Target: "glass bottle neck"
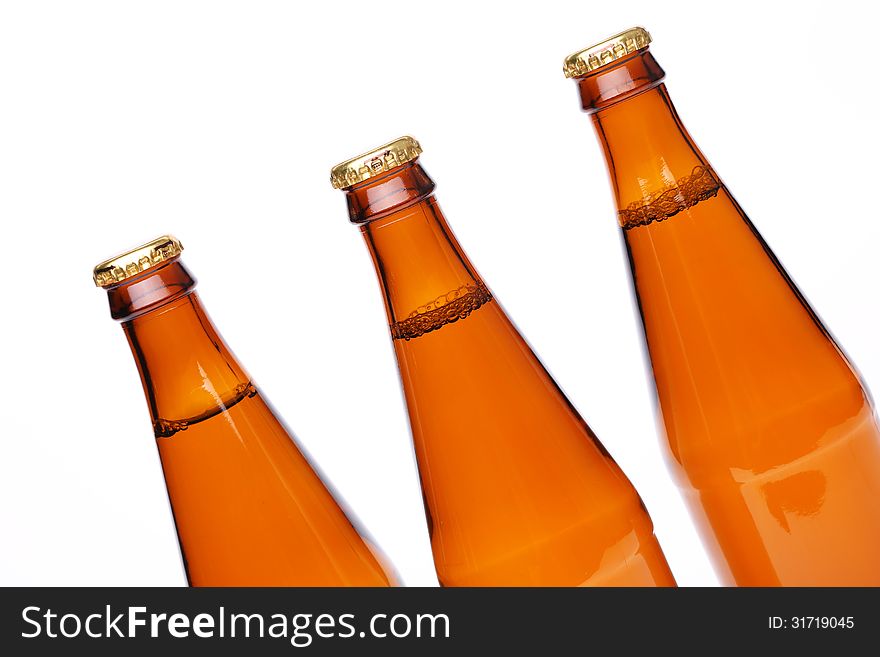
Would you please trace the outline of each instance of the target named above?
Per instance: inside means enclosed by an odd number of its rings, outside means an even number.
[[[361,230],[370,251],[383,291],[391,330],[394,338],[410,339],[436,329],[450,321],[452,316],[464,316],[492,298],[451,231],[433,194],[434,184],[419,164],[411,163],[373,181],[359,185],[348,191],[348,202],[352,221],[361,223]]]
[[[408,206],[427,199],[435,188],[435,184],[419,164],[414,161],[393,170],[360,183],[346,190],[346,198],[351,222],[358,224],[369,222],[400,211]]]
[[[643,50],[607,70],[601,69],[592,75],[577,79],[584,110],[590,113],[605,156],[619,211],[621,226],[630,227],[664,219],[706,198],[716,195],[722,184],[685,129],[662,81],[665,75],[649,51]]]
[[[195,280],[179,261],[173,261],[129,282],[107,290],[113,316],[121,320],[141,377],[157,437],[168,435],[230,407],[245,397],[256,393],[247,375],[238,363],[210,320],[194,290]]]

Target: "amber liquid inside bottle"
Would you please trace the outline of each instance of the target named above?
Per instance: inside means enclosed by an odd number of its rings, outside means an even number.
[[[376,555],[334,499],[289,432],[232,355],[207,316],[193,288],[196,283],[179,261],[173,261],[108,290],[113,317],[120,319],[137,362],[146,395],[189,581],[194,586],[386,586],[392,582]]]
[[[605,151],[630,260],[665,429],[680,483],[725,581],[742,585],[880,585],[880,437],[871,401],[853,368],[683,127],[662,84],[663,72],[646,49],[578,80],[584,108],[590,112]]]
[[[360,224],[380,278],[409,413],[428,519],[435,564],[442,586],[534,585],[561,586],[590,585],[627,586],[675,585],[653,532],[652,525],[637,493],[553,381],[464,255],[431,194],[434,185],[417,163],[411,163],[347,190],[352,220]]]

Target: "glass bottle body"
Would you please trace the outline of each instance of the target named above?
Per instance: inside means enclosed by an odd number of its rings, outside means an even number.
[[[178,260],[145,272],[143,276],[108,291],[114,317],[121,320],[142,379],[189,581],[194,586],[385,586],[391,583],[377,556],[345,514],[277,415],[232,355],[205,312],[194,289],[195,282]]]
[[[591,113],[610,171],[657,390],[660,409],[677,476],[725,582],[743,585],[880,585],[880,506],[880,437],[871,401],[855,371],[768,247],[685,130],[662,83],[663,72],[646,50],[604,70],[577,80],[585,109]]]
[[[410,420],[438,576],[444,586],[531,585],[674,585],[674,581],[654,536],[651,522],[633,487],[576,412],[513,325],[460,248],[430,192],[434,186],[418,164],[409,164],[378,181],[372,180],[348,191],[353,220],[360,222],[382,286]]]

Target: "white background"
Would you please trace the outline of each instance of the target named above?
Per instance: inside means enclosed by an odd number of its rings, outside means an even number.
[[[580,112],[574,85],[560,74],[564,55],[637,23],[649,29],[673,99],[691,133],[870,383],[880,388],[877,302],[878,258],[876,55],[871,30],[880,17],[870,2],[534,2],[335,2],[3,2],[0,6],[0,225],[3,230],[0,353],[0,585],[181,585],[185,582],[141,386],[126,342],[89,275],[95,262],[168,231],[180,237],[204,302],[227,341],[410,585],[436,585],[398,377],[375,276],[358,230],[348,223],[342,195],[327,184],[331,164],[407,132],[426,149],[421,161],[438,184],[438,197],[460,241],[515,322],[642,494],[679,584],[704,585],[716,582],[665,466],[604,163],[587,116]]]

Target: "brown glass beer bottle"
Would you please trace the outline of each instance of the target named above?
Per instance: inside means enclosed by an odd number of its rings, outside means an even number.
[[[650,35],[639,27],[566,58],[563,72],[577,82],[583,108],[590,114],[604,150],[628,252],[665,429],[678,479],[724,580],[742,585],[880,585],[880,439],[871,400],[852,366],[684,128],[663,85],[664,73],[648,49]]]
[[[352,524],[279,418],[229,350],[208,317],[194,289],[197,283],[179,259],[182,247],[174,237],[165,236],[96,266],[94,283],[107,290],[112,317],[121,322],[134,355],[146,395],[189,582],[195,586],[388,586],[393,579],[380,563],[381,557]]]
[[[562,586],[585,585],[675,585],[653,531],[652,523],[636,491],[550,377],[471,264],[449,228],[433,194],[434,184],[416,159],[422,150],[412,137],[404,137],[332,168],[332,186],[345,190],[351,221],[359,225],[373,259],[383,294],[407,404],[426,507],[434,559],[439,579],[444,586],[535,585]]]

